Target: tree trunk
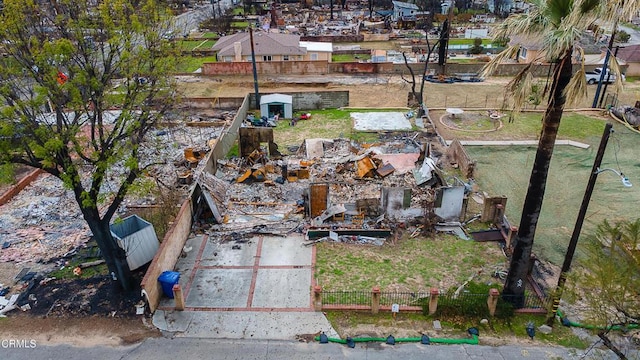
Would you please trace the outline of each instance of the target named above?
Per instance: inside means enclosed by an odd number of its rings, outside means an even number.
[[[100,249],[103,257],[106,263],[111,276],[118,280],[123,290],[128,291],[132,289],[132,276],[126,258],[126,254],[125,250],[121,248],[111,234],[108,220],[100,219],[94,214],[89,211],[83,210],[84,217],[87,222]]]
[[[547,177],[557,134],[566,100],[564,91],[572,76],[571,50],[565,53],[554,70],[551,97],[544,115],[542,129],[536,154],[523,207],[521,218],[508,273],[503,290],[503,298],[513,304],[517,308],[524,306],[524,295],[530,260],[531,252],[538,220],[544,197]]]
[[[330,0],[330,20],[333,20],[334,19],[333,12],[334,1],[332,0]]]
[[[615,346],[607,336],[605,332],[601,331],[598,333],[598,337],[603,340],[604,345],[612,351],[617,355],[619,359],[623,360],[627,360],[627,359],[626,355]]]

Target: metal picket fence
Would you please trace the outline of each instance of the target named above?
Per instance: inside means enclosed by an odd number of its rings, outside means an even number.
[[[438,312],[443,313],[452,313],[469,316],[480,315],[486,315],[488,311],[487,301],[489,294],[478,294],[463,292],[456,294],[450,292],[438,294]],[[321,293],[323,307],[338,308],[346,310],[352,309],[363,310],[372,310],[373,291],[351,290],[328,290]],[[383,291],[379,293],[380,298],[379,307],[389,307],[394,304],[398,304],[401,308],[411,308],[428,307],[431,296],[429,292],[401,292]],[[539,297],[533,292],[527,292],[522,299],[521,309],[542,311],[547,308],[548,300]],[[507,300],[501,295],[498,301],[497,312],[514,311]]]

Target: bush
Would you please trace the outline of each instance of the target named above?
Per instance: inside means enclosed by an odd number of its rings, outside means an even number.
[[[482,39],[480,38],[475,38],[474,40],[474,44],[469,51],[472,54],[476,54],[476,55],[481,53],[484,51],[484,47],[482,45]]]
[[[616,34],[615,36],[615,40],[620,43],[627,43],[630,39],[630,34],[623,30],[619,30]]]
[[[491,286],[485,284],[481,284],[470,282],[465,288],[456,298],[454,298],[455,288],[451,288],[444,294],[440,295],[436,315],[450,318],[463,316],[465,318],[486,318],[490,317],[487,301],[489,292]],[[502,319],[508,321],[514,316],[514,308],[510,303],[499,297],[494,318]],[[420,299],[423,310],[423,314],[427,315],[429,311],[429,299]]]
[[[16,180],[15,177],[15,165],[10,163],[5,163],[7,164],[0,164],[0,185],[5,185],[14,184]]]

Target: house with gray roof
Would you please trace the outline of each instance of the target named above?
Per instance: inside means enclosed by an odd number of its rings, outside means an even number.
[[[617,58],[623,62],[628,66],[626,73],[627,76],[636,76],[640,75],[640,47],[639,43],[634,45],[627,45],[618,49]]]
[[[419,9],[417,5],[412,3],[397,1],[392,1],[393,5],[393,9],[392,20],[397,22],[398,21],[415,21],[416,17],[419,12]]]
[[[253,37],[255,57],[257,62],[280,61],[326,61],[331,62],[332,47],[332,43],[308,42],[301,42],[299,35],[286,34],[267,32],[254,32]],[[216,53],[218,62],[251,62],[251,42],[249,32],[242,32],[220,38],[212,48]]]

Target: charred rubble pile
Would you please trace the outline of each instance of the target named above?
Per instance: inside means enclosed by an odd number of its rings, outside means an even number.
[[[459,221],[469,188],[462,182],[448,184],[440,164],[447,156],[433,149],[427,140],[405,135],[374,144],[361,144],[348,139],[306,139],[293,155],[272,154],[263,146],[244,152],[250,155],[217,161],[216,175],[202,172],[196,181],[197,212],[195,225],[197,230],[206,232],[213,238],[223,241],[259,233],[285,236],[292,232],[304,232],[309,242],[329,240],[346,242],[382,244],[398,227],[419,226],[429,233],[436,224],[446,224]]]

